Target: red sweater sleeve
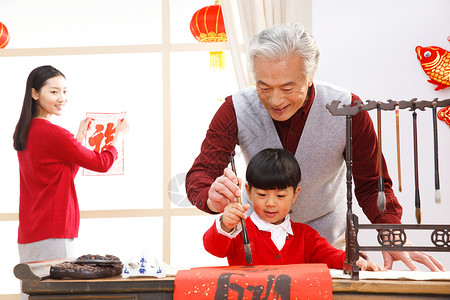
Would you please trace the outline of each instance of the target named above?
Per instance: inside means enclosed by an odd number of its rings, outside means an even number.
[[[216,225],[217,219],[210,228],[205,233],[203,237],[203,243],[206,251],[215,256],[218,257],[224,258],[232,255],[233,251],[233,242],[234,240],[221,234],[217,232]]]
[[[186,177],[185,185],[188,198],[193,205],[206,212],[213,213],[207,206],[208,193],[211,185],[217,177],[223,175],[224,170],[228,165],[230,157],[238,143],[237,134],[237,121],[231,96],[228,96],[214,116],[208,129],[204,140],[201,146],[201,152],[194,162]]]
[[[353,140],[352,144],[353,164],[353,178],[355,185],[355,195],[360,206],[365,214],[372,223],[401,223],[402,209],[392,189],[392,181],[389,175],[384,157],[382,162],[383,170],[383,176],[385,184],[386,206],[386,211],[380,212],[377,206],[378,188],[378,158],[377,149],[378,151],[377,136],[371,118],[367,111],[363,111],[352,117],[352,136]],[[360,99],[352,94],[352,102]]]
[[[49,150],[53,152],[52,154],[55,158],[55,159],[71,165],[78,166],[98,172],[106,172],[109,170],[116,159],[118,154],[116,148],[113,146],[108,147],[107,149],[100,153],[88,149],[75,139],[75,138],[70,132],[59,126],[54,126],[52,131],[49,135],[50,143],[47,144],[52,146]]]
[[[303,226],[305,231],[304,242],[305,240],[305,261],[312,263],[326,263],[329,268],[338,269],[342,269],[345,258],[345,252],[341,250],[335,248],[324,238],[315,230],[308,226]]]

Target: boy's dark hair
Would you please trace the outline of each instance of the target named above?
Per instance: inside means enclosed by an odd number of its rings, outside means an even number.
[[[249,186],[251,189],[253,187],[266,190],[281,189],[285,189],[291,186],[296,189],[301,179],[301,172],[300,167],[295,157],[291,153],[284,149],[267,148],[256,154],[250,161],[247,167],[246,174],[246,179]]]

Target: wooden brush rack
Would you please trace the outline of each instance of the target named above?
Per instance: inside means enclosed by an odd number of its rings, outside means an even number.
[[[352,117],[362,111],[367,111],[380,108],[383,111],[395,110],[398,105],[398,109],[409,109],[413,111],[417,109],[424,111],[425,108],[442,107],[450,106],[450,99],[438,101],[438,97],[431,101],[424,100],[419,102],[416,97],[408,101],[395,101],[390,99],[385,102],[371,100],[367,100],[365,105],[362,101],[356,101],[351,105],[340,105],[340,101],[333,101],[329,104],[326,107],[333,116],[346,116],[346,159],[347,210],[346,219],[347,223],[346,236],[346,258],[343,269],[345,274],[350,274],[352,280],[359,280],[359,269],[356,263],[359,257],[359,251],[420,251],[443,252],[450,252],[450,225],[422,225],[400,224],[359,224],[358,218],[352,211]],[[425,247],[415,246],[403,246],[407,240],[405,230],[432,230],[431,239],[434,246]],[[379,230],[377,238],[380,246],[361,246],[358,242],[358,232],[363,229]]]

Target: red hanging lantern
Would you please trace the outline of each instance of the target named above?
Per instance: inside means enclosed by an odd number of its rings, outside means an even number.
[[[8,31],[6,27],[3,23],[0,22],[0,48],[5,48],[7,45],[9,41],[9,35]]]
[[[190,23],[190,29],[193,36],[200,42],[227,42],[227,39],[220,1],[216,1],[214,5],[204,7],[196,11],[193,16]],[[224,63],[225,59],[223,51],[210,52],[210,64],[211,68],[224,69]]]

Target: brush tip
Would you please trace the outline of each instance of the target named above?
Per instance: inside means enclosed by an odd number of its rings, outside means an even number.
[[[421,208],[419,208],[417,207],[415,212],[416,214],[416,218],[417,224],[421,224]]]
[[[248,264],[252,264],[252,256],[251,249],[249,244],[244,244],[244,247],[245,257]]]
[[[384,191],[379,191],[378,193],[377,204],[380,211],[385,211],[386,209],[386,199]]]
[[[436,189],[435,192],[435,202],[439,204],[440,202],[441,204],[441,194],[439,189]]]

